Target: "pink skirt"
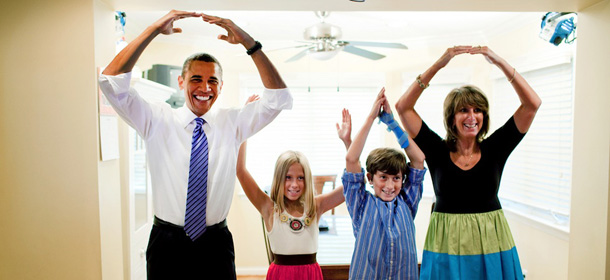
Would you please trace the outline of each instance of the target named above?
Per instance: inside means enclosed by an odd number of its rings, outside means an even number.
[[[321,269],[318,263],[309,264],[303,265],[280,265],[273,263],[269,266],[266,278],[268,280],[323,280],[323,277]]]

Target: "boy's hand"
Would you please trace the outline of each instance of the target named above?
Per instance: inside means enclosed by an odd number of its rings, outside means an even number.
[[[351,138],[351,116],[348,110],[344,108],[342,112],[342,121],[341,126],[338,122],[336,125],[337,132],[338,136],[343,142],[346,147],[346,150],[350,146],[352,141]]]
[[[376,119],[379,115],[382,109],[383,103],[387,102],[385,94],[385,88],[383,87],[377,96],[370,113],[369,116],[372,120]]]
[[[386,97],[382,105],[382,107],[383,111],[389,114],[392,114],[391,108],[389,102]]]

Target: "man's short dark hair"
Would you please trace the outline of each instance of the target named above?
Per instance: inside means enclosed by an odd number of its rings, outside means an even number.
[[[209,54],[205,53],[197,53],[192,55],[186,59],[183,65],[181,76],[184,78],[185,73],[187,72],[190,67],[190,66],[193,61],[197,61],[210,62],[214,63],[218,66],[220,79],[221,81],[223,72],[222,67],[218,60],[213,56]]]

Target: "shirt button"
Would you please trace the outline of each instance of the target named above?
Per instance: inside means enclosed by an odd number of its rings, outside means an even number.
[[[392,241],[391,245],[393,248],[394,243]]]

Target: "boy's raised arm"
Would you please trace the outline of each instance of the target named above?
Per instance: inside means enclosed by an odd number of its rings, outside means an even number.
[[[361,172],[361,167],[359,163],[359,159],[361,154],[372,125],[375,120],[379,114],[383,103],[386,102],[385,89],[386,88],[382,88],[377,97],[370,112],[365,121],[362,127],[356,136],[349,148],[346,157],[346,172],[357,173]]]
[[[388,125],[388,130],[391,130],[396,136],[400,145],[405,151],[410,162],[412,167],[418,169],[423,169],[424,165],[425,155],[409,135],[408,133],[404,131],[398,123],[394,120],[393,116],[389,102],[385,100],[382,106],[384,111],[381,115],[379,119],[387,125]]]
[[[425,156],[423,152],[418,146],[411,138],[411,137],[407,135],[410,144],[408,147],[404,149],[406,154],[409,159],[410,163],[410,166],[417,169],[424,169],[424,164]]]

